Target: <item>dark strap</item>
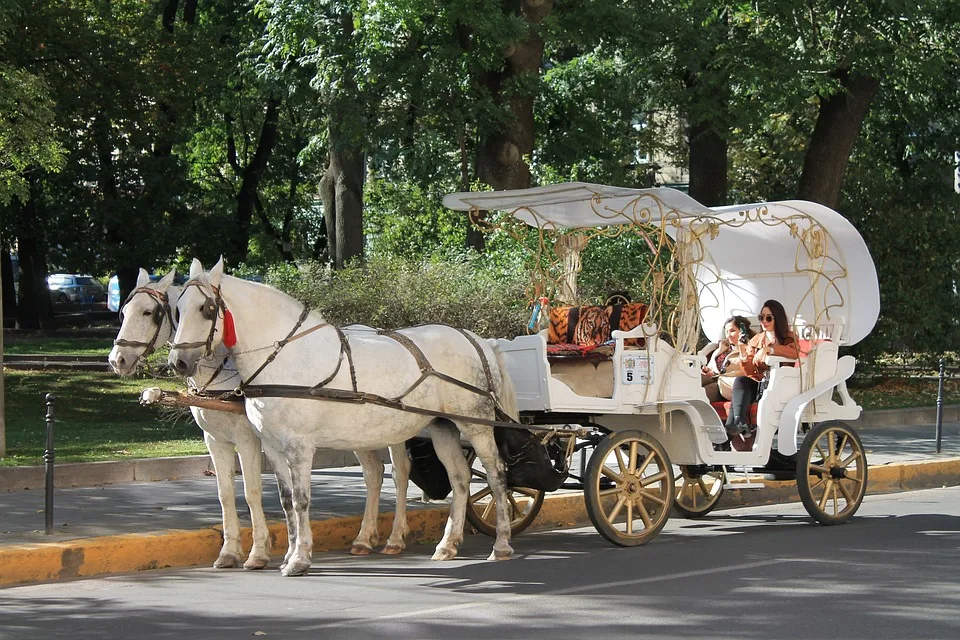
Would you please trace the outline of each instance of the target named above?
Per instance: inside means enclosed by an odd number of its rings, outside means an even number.
[[[574,306],[569,308],[568,315],[568,324],[565,344],[574,344],[575,331],[579,320],[580,311],[579,307]]]
[[[609,324],[611,332],[620,329],[620,321],[623,310],[623,304],[612,305],[609,320]]]
[[[286,344],[288,344],[291,338],[297,331],[303,323],[309,314],[309,309],[305,307],[304,308],[295,325],[283,340],[277,342],[273,352],[268,357],[265,361],[247,380],[242,382],[238,387],[236,392],[241,392],[273,361]],[[324,325],[318,325],[317,328]]]
[[[527,427],[498,411],[497,416],[508,418],[505,420],[496,420],[450,413],[406,405],[401,400],[385,398],[376,394],[337,389],[311,388],[289,385],[253,385],[244,390],[244,396],[262,398],[267,397],[313,399],[360,404],[373,404],[406,412],[429,416],[499,427],[528,429]]]

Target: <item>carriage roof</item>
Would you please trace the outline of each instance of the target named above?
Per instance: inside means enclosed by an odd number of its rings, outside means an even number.
[[[449,193],[443,200],[444,206],[459,211],[484,210],[505,211],[527,224],[544,229],[564,230],[631,224],[659,225],[673,238],[696,238],[695,259],[691,262],[697,282],[701,323],[712,332],[731,314],[753,315],[759,311],[765,299],[781,300],[788,312],[808,324],[843,324],[834,336],[846,344],[856,344],[870,333],[879,315],[879,290],[875,266],[866,245],[856,228],[836,211],[816,203],[797,200],[708,208],[682,192],[669,188],[637,189],[585,183],[566,183],[528,189],[488,192]]]

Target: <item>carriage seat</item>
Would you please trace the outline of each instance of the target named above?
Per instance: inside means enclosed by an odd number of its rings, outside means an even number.
[[[611,334],[613,330],[629,331],[639,326],[646,316],[647,304],[633,302],[606,306],[565,306],[551,307],[549,314],[549,327],[547,331],[547,356],[550,363],[574,360],[582,360],[600,362],[611,359],[613,351],[613,340]],[[640,348],[644,346],[644,341],[641,337],[624,340],[624,347]]]
[[[798,339],[798,346],[800,354],[800,359],[792,362],[786,359],[777,359],[783,361],[780,366],[798,367],[802,368],[810,353],[822,343],[830,342],[829,338],[811,339]],[[711,402],[722,423],[726,421],[731,405],[730,401]],[[734,449],[743,451],[752,449],[753,442],[755,438],[755,434],[745,439],[735,437],[732,441]],[[758,408],[759,404],[755,402],[750,405],[750,424],[756,425],[758,421]]]

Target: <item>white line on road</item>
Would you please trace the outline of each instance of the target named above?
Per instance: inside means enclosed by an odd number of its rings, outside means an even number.
[[[547,596],[560,596],[636,585],[670,581],[727,572],[733,572],[773,565],[781,565],[787,562],[820,562],[815,560],[775,558],[767,560],[692,571],[688,571],[665,575],[573,587],[542,592],[535,594],[525,594],[432,608],[378,616],[371,618],[345,620],[308,626],[300,629],[307,631],[348,626],[352,627],[360,623],[367,624],[382,621],[422,617],[474,608],[517,602]]]

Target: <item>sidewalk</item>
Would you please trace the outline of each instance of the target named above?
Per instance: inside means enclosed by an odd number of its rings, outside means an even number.
[[[0,492],[0,586],[31,582],[162,567],[212,563],[220,547],[220,514],[215,478],[207,476],[173,481],[124,483],[98,487],[56,489],[53,535],[44,534],[44,489]],[[879,493],[960,483],[960,421],[944,422],[941,454],[935,453],[935,429],[931,424],[860,428],[870,468],[868,493]],[[316,551],[347,547],[358,530],[366,493],[359,467],[314,469],[312,515]],[[550,494],[534,527],[545,528],[578,524],[587,521],[580,492]],[[420,502],[421,490],[412,485],[409,494],[410,521],[414,539],[439,539],[446,513],[444,504]],[[720,508],[798,499],[794,483],[768,483],[768,488],[754,491],[727,491]],[[275,553],[286,543],[275,480],[266,474],[263,483],[263,503],[273,536]],[[381,500],[381,532],[386,532],[392,519],[395,496],[391,478],[385,478]],[[240,477],[236,481],[237,502],[243,524],[248,527]]]

